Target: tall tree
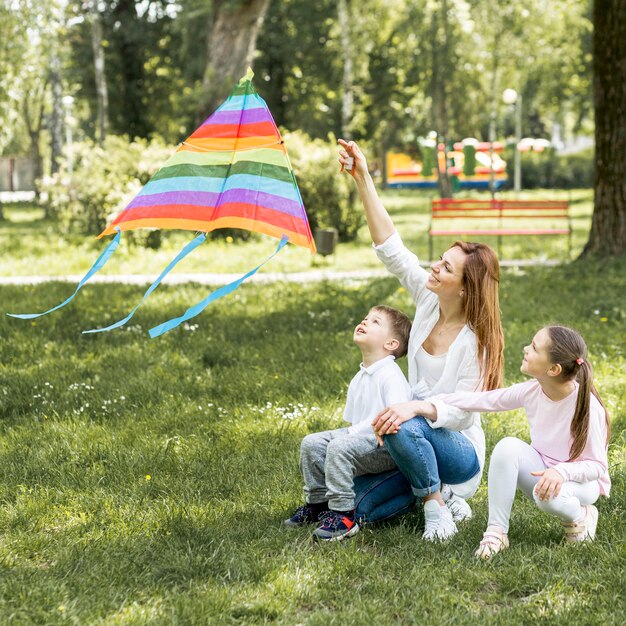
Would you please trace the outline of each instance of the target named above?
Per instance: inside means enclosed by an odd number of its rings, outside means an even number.
[[[103,38],[102,23],[100,15],[97,9],[97,0],[91,0],[89,7],[89,16],[91,24],[92,38],[92,45],[94,61],[94,68],[97,102],[96,134],[98,142],[101,146],[105,138],[108,126],[108,94],[105,70],[105,58],[103,44]]]
[[[346,139],[351,139],[351,125],[353,113],[353,75],[351,25],[350,7],[349,0],[338,0],[337,6],[339,23],[341,35],[341,42],[343,62],[342,97],[341,134]]]
[[[230,90],[234,81],[244,75],[247,67],[252,65],[258,34],[271,0],[213,0],[213,9],[209,26],[208,51],[208,61],[204,75],[203,83],[205,98],[199,109],[200,117],[205,117],[207,113],[213,111],[217,105]]]
[[[595,159],[594,210],[589,238],[582,255],[615,256],[626,253],[626,35],[626,0],[595,0],[593,16],[594,29],[593,36],[593,64],[594,78],[593,83],[595,114]]]

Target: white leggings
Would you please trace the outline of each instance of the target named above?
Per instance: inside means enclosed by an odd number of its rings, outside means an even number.
[[[593,504],[599,498],[599,486],[597,481],[582,483],[566,481],[562,484],[559,496],[546,500],[540,500],[533,490],[539,480],[540,476],[532,476],[531,472],[548,469],[538,452],[527,443],[513,437],[505,437],[495,447],[490,460],[488,476],[489,525],[496,525],[508,532],[510,515],[517,487],[529,498],[533,499],[540,510],[555,515],[562,521],[571,522],[578,520],[582,515],[581,505]]]

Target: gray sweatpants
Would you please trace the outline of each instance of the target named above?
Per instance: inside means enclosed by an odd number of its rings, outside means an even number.
[[[338,511],[349,511],[355,508],[355,497],[353,480],[355,476],[386,471],[396,468],[395,463],[385,448],[379,447],[375,434],[348,434],[348,428],[342,428],[307,435],[302,441],[300,451],[300,467],[304,480],[304,492],[307,503],[318,503],[328,501],[330,509]]]

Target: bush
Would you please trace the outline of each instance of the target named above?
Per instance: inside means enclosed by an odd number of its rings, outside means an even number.
[[[61,230],[67,234],[92,235],[100,233],[117,213],[125,206],[173,152],[173,148],[158,141],[137,140],[129,143],[126,137],[109,135],[101,146],[90,140],[73,143],[73,172],[69,172],[66,161],[58,173],[43,181],[42,190],[47,198],[44,202],[47,213],[58,220]],[[153,247],[158,247],[159,238],[147,230],[131,234],[130,238]]]
[[[593,149],[567,155],[559,155],[552,149],[547,149],[539,153],[532,151],[521,153],[522,186],[524,189],[547,188],[559,189],[588,188],[593,187],[594,177],[594,153]],[[509,180],[509,186],[512,186],[514,178],[514,151],[508,149],[505,157],[507,164],[507,173]]]
[[[337,229],[340,241],[349,241],[355,239],[364,219],[362,211],[355,210],[355,192],[354,185],[347,175],[339,175],[337,146],[335,138],[330,136],[328,142],[318,139],[312,140],[303,132],[298,131],[286,134],[284,138],[312,229],[333,227]]]

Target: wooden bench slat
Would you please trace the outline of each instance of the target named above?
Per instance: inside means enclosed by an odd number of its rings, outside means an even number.
[[[479,235],[492,236],[527,235],[568,235],[570,246],[572,232],[569,211],[569,202],[558,200],[503,200],[449,199],[433,199],[431,203],[431,225],[429,229],[429,252],[432,257],[432,236],[464,236]],[[567,220],[568,228],[528,228],[504,227],[503,220],[521,219],[530,220]],[[448,229],[432,227],[435,219],[439,222],[447,220],[485,221],[493,226],[461,228],[457,225]]]

